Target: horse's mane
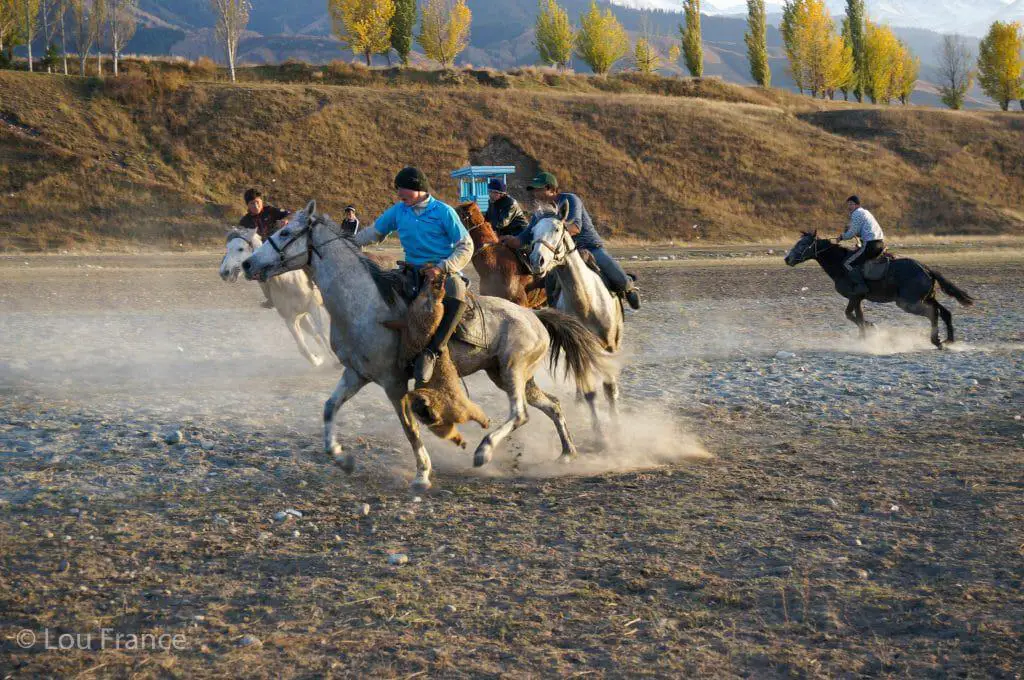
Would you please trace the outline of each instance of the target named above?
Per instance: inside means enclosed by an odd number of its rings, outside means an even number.
[[[559,214],[557,208],[553,203],[549,205],[541,206],[534,211],[532,216],[535,223],[536,222],[548,218],[558,218]]]
[[[229,229],[226,236],[225,244],[237,238],[241,239],[251,244],[252,239],[256,234],[255,229],[249,229],[238,226],[236,226]]]
[[[354,255],[370,275],[381,296],[389,307],[394,307],[398,301],[396,292],[403,284],[401,274],[393,271],[385,270],[366,255],[354,240],[354,235],[350,234],[326,214],[321,214],[317,216],[318,222],[327,227],[334,234],[338,241]]]

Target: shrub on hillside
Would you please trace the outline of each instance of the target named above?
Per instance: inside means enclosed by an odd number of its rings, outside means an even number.
[[[197,79],[211,80],[216,77],[218,70],[217,65],[211,58],[203,56],[190,65],[189,71],[191,76]]]
[[[128,107],[138,108],[144,105],[150,100],[152,91],[149,81],[146,75],[138,71],[125,73],[115,78],[109,78],[102,81],[101,87],[104,95]]]

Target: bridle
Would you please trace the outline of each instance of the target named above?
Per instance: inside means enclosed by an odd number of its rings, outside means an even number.
[[[278,246],[272,236],[265,241],[270,244],[273,250],[277,252],[282,266],[286,269],[292,269],[289,263],[297,258],[305,256],[305,261],[301,266],[309,266],[312,262],[312,257],[315,253],[318,258],[324,259],[319,249],[331,242],[347,238],[340,234],[317,245],[314,241],[313,228],[318,225],[325,224],[320,216],[314,215],[306,221],[304,226],[296,230],[282,246]],[[308,232],[306,253],[288,257],[284,253],[289,247]]]
[[[565,263],[569,256],[578,250],[574,241],[571,247],[566,244],[566,231],[564,223],[556,218],[552,218],[557,225],[557,229],[560,235],[556,246],[551,245],[543,239],[538,239],[535,243],[547,249],[552,252],[553,260],[553,268],[560,266]]]
[[[805,245],[798,255],[797,253],[795,257],[802,258],[801,261],[805,261],[808,259],[817,259],[820,254],[832,248],[836,247],[837,244],[825,239],[819,239],[815,236],[812,236],[812,243]],[[820,241],[825,241],[828,245],[825,247],[819,249],[818,245]],[[804,256],[810,248],[813,248],[810,258],[803,258]]]

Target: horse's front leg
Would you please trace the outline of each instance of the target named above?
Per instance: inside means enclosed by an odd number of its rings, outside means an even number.
[[[620,394],[618,383],[616,378],[606,378],[603,386],[606,397],[609,403],[609,407],[613,423],[618,424],[618,402]]]
[[[294,339],[301,353],[313,366],[318,367],[323,363],[323,359],[312,353],[307,344],[305,338],[305,334],[302,324],[306,315],[301,313],[291,319],[288,324],[288,328]]]
[[[420,437],[418,424],[411,410],[410,402],[404,386],[388,390],[387,393],[398,416],[408,440],[413,449],[416,460],[417,471],[416,476],[411,485],[414,491],[427,491],[431,486],[430,477],[432,469],[431,460]]]
[[[336,417],[342,405],[358,393],[367,383],[366,379],[349,369],[343,368],[342,375],[333,393],[325,403],[324,410],[324,444],[325,452],[344,470],[349,473],[353,472],[355,465],[354,455],[350,454],[342,458],[342,446],[336,441],[335,428]]]
[[[866,335],[866,329],[862,320],[862,312],[860,308],[861,300],[856,298],[854,299],[850,299],[847,307],[845,311],[846,318],[858,326],[860,338],[864,339]]]
[[[330,345],[329,336],[329,319],[323,307],[314,304],[309,307],[307,314],[308,321],[312,327],[311,335],[315,338],[316,342],[325,352],[326,357],[334,356],[334,352]]]

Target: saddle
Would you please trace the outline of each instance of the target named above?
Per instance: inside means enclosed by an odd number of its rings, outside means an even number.
[[[466,309],[455,333],[455,337],[464,343],[477,347],[484,348],[488,347],[483,313],[476,295],[467,289],[466,298]],[[422,279],[418,268],[405,262],[398,262],[398,269],[382,273],[381,279],[394,293],[398,297],[405,301],[408,306],[419,295]],[[468,287],[470,283],[468,279],[460,274]]]
[[[865,280],[874,281],[884,280],[887,276],[890,265],[896,258],[887,251],[883,251],[879,256],[863,264],[862,269]]]

